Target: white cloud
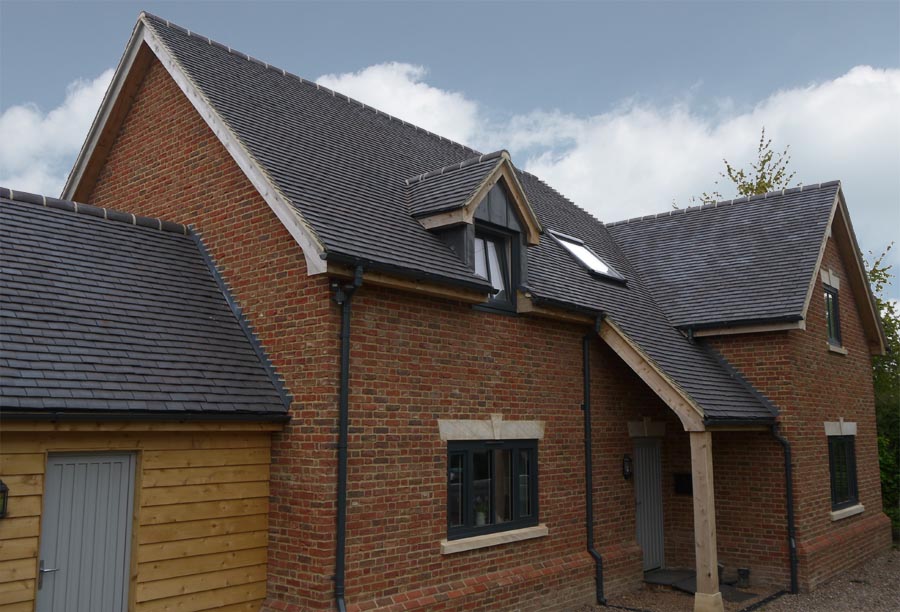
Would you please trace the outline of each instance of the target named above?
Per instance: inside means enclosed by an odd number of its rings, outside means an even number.
[[[323,75],[316,80],[319,84],[359,100],[382,111],[458,142],[471,143],[478,131],[479,121],[478,105],[460,93],[441,90],[422,82],[427,72],[424,67],[405,63],[391,62],[371,66],[354,73]]]
[[[726,198],[735,196],[725,181],[715,186],[725,158],[742,168],[754,160],[760,128],[764,126],[777,151],[789,143],[796,176],[806,184],[841,179],[863,251],[881,251],[891,240],[900,240],[900,71],[860,66],[835,79],[776,92],[744,111],[734,100],[716,100],[702,112],[695,106],[700,93],[692,86],[678,103],[662,106],[625,100],[612,110],[582,117],[557,110],[536,109],[501,122],[490,122],[477,104],[460,93],[440,91],[423,83],[423,69],[403,64],[382,64],[351,75],[326,78],[330,86],[374,106],[486,151],[504,147],[510,150],[516,163],[537,175],[601,219],[611,221],[668,210],[673,201],[683,206],[690,204],[690,197],[717,188]],[[890,259],[900,271],[900,248],[895,248]]]
[[[12,106],[0,113],[0,140],[4,145],[0,150],[0,184],[13,189],[57,196],[61,191],[76,156],[82,144],[113,74],[113,70],[109,69],[93,80],[78,80],[68,86],[65,98],[61,105],[46,113],[32,104]]]

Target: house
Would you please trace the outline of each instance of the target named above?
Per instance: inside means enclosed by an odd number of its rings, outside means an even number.
[[[0,609],[11,611],[201,609],[225,603],[258,602],[265,594],[267,548],[270,439],[286,419],[289,399],[195,233],[183,225],[112,210],[0,189],[0,318],[2,325],[0,408],[0,477],[10,494],[0,524]]]
[[[290,396],[289,421],[272,433],[265,610],[569,609],[639,586],[646,573],[661,568],[696,568],[695,610],[723,610],[717,565],[751,570],[751,580],[805,590],[890,546],[890,524],[881,511],[870,356],[884,351],[884,340],[838,181],[604,225],[536,177],[517,168],[508,153],[474,151],[154,16],[142,13],[65,189],[63,198],[192,226]],[[220,575],[197,567],[191,585]]]

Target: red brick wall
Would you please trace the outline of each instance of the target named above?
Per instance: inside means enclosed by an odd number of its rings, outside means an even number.
[[[445,607],[543,609],[590,602],[593,592],[593,563],[585,551],[584,527],[581,339],[586,327],[476,312],[466,305],[365,286],[354,297],[353,315],[347,569],[347,601],[356,608],[387,607],[412,598],[422,610]],[[195,225],[294,398],[291,423],[273,442],[268,608],[274,609],[329,609],[332,597],[339,319],[324,276],[307,278],[302,253],[159,64],[153,62],[88,200],[92,203]],[[446,447],[438,438],[438,418],[488,418],[491,413],[510,419],[541,419],[548,425],[540,450],[540,515],[551,531],[549,537],[453,555],[440,555],[440,540],[446,536]],[[621,477],[621,455],[631,450],[625,423],[659,402],[611,351],[596,342],[593,351],[597,540],[606,557],[606,583],[609,593],[640,584],[640,554],[635,544],[632,486]]]
[[[822,282],[817,274],[804,330],[720,337],[712,342],[750,381],[779,407],[783,432],[792,444],[794,469],[796,521],[802,589],[811,588],[874,553],[890,546],[890,533],[886,517],[882,513],[870,358],[858,310],[850,290],[846,267],[833,241],[829,238],[821,267],[834,271],[841,280],[839,303],[843,346],[849,352],[845,355],[828,351]],[[862,514],[837,521],[831,521],[830,483],[827,443],[823,422],[840,420],[857,422],[856,453],[860,501],[866,508]],[[752,482],[762,484],[766,477],[760,476]],[[772,478],[778,462],[772,461]]]

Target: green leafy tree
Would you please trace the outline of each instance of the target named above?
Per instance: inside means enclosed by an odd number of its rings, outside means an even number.
[[[725,168],[724,172],[720,172],[721,179],[727,179],[735,188],[739,197],[758,195],[773,191],[789,188],[797,172],[788,169],[791,160],[789,145],[779,153],[772,149],[772,139],[767,137],[763,126],[758,144],[756,161],[751,163],[749,170],[741,169],[731,164],[728,160],[723,158]],[[717,202],[724,199],[721,193],[716,189],[711,192],[705,192],[701,195],[692,198],[692,202],[704,204]],[[718,179],[714,184],[719,185]]]
[[[868,280],[873,291],[887,341],[888,351],[886,355],[873,357],[873,379],[875,396],[879,454],[884,511],[891,519],[895,541],[900,539],[900,307],[885,296],[894,276],[891,266],[885,260],[892,247],[892,242],[879,257],[871,253],[866,265]],[[725,169],[719,176],[728,180],[740,196],[750,196],[789,188],[796,175],[789,167],[790,162],[789,145],[780,154],[774,151],[763,127],[758,145],[756,162],[751,164],[749,170],[739,169],[723,158]],[[718,189],[693,197],[692,202],[711,203],[724,199]]]
[[[887,298],[885,294],[893,279],[892,266],[884,262],[892,247],[892,242],[878,258],[870,252],[870,261],[866,262],[868,279],[873,291],[887,341],[887,354],[873,358],[873,380],[875,393],[878,443],[884,511],[891,519],[895,541],[900,538],[900,309],[895,302]]]

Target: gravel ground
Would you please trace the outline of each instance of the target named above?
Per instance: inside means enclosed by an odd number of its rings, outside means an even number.
[[[900,611],[900,550],[895,549],[869,562],[862,564],[818,588],[814,592],[797,595],[785,595],[756,609],[765,612],[798,612]],[[693,612],[693,596],[684,593],[653,587],[648,587],[639,591],[608,599],[609,607],[587,607],[579,612],[603,612],[618,608],[628,608],[652,612]],[[738,603],[725,602],[725,612],[738,612],[774,593],[780,589],[755,584],[749,591],[756,593],[758,597]]]
[[[812,593],[796,595],[786,595],[760,609],[766,612],[800,611],[805,612],[858,611],[900,611],[900,550],[895,549],[868,563],[863,564],[818,588]]]

